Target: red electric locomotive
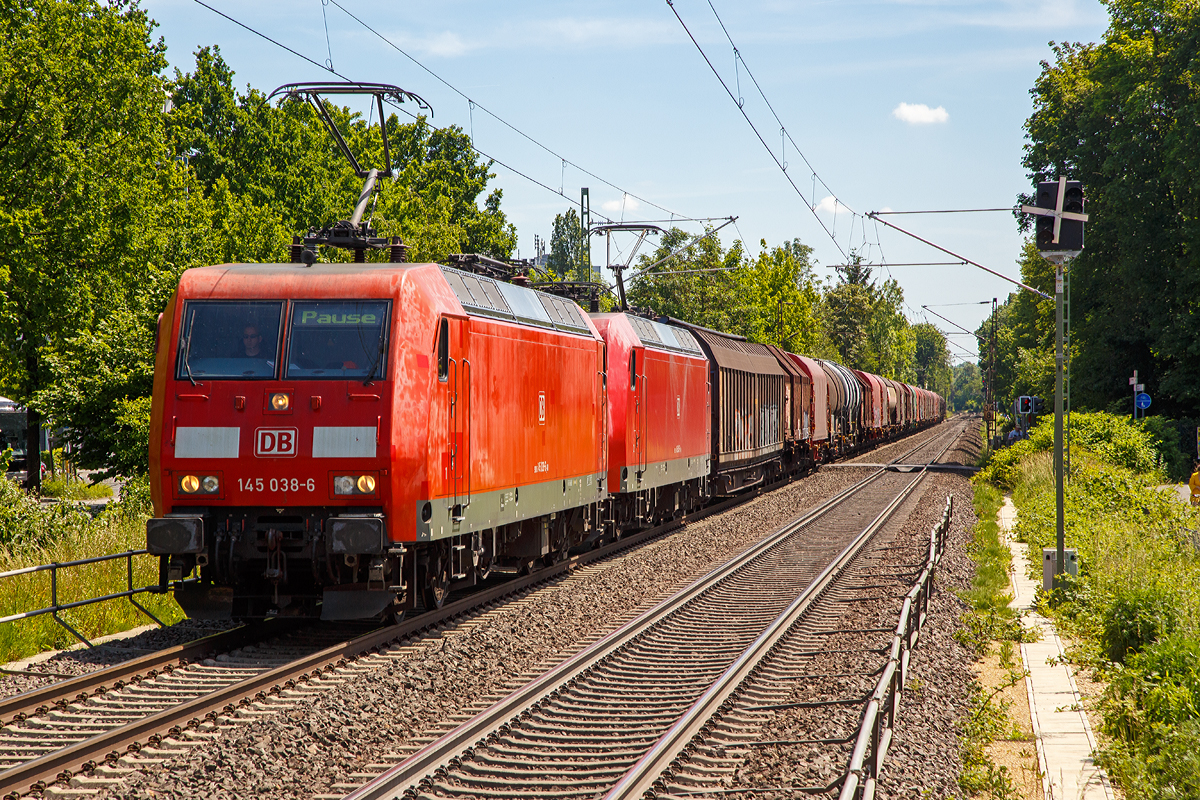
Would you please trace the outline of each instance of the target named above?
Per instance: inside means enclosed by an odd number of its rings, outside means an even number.
[[[613,531],[618,533],[692,510],[707,496],[711,457],[709,449],[710,421],[710,392],[707,360],[692,334],[684,328],[626,313],[594,314],[591,318],[607,344],[609,434],[608,485],[611,496],[609,518]]]
[[[606,478],[602,340],[579,307],[567,300],[438,265],[370,264],[223,265],[186,271],[163,319],[157,362],[150,464],[156,517],[148,524],[148,547],[163,557],[165,580],[179,579],[199,565],[201,581],[178,588],[177,597],[189,616],[258,617],[277,613],[355,619],[395,608],[440,604],[452,584],[472,581],[493,571],[515,572],[543,559],[561,558],[596,525]]]

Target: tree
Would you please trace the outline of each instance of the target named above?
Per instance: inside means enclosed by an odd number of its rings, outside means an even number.
[[[978,411],[983,410],[984,402],[982,386],[982,375],[978,365],[971,362],[963,362],[953,367],[953,387],[948,397],[953,403],[954,410]]]
[[[546,263],[547,268],[557,280],[574,280],[584,259],[584,233],[580,219],[574,208],[569,208],[565,214],[559,214],[555,216]]]
[[[919,386],[938,392],[944,396],[948,395],[951,387],[950,355],[945,337],[937,327],[929,323],[919,323],[912,326],[914,341],[915,381]]]
[[[1009,295],[992,316],[982,322],[976,333],[980,356],[980,366],[986,375],[991,365],[991,336],[995,329],[995,375],[994,398],[1005,407],[1019,395],[1053,396],[1055,377],[1055,308],[1053,299],[1046,299],[1025,290],[1020,290]],[[1019,265],[1023,283],[1052,295],[1054,288],[1054,266],[1040,256],[1032,240],[1027,240],[1023,247]],[[1075,342],[1070,345],[1072,354],[1079,352]],[[1072,374],[1076,367],[1072,358]]]
[[[910,382],[914,380],[915,339],[903,311],[903,291],[893,278],[876,285],[871,279],[871,270],[857,254],[852,254],[847,265],[838,268],[839,282],[825,292],[824,314],[828,337],[836,347],[842,363],[853,368],[872,372],[892,379]]]
[[[215,46],[198,49],[193,72],[177,72],[172,95],[174,106],[168,127],[176,153],[187,160],[207,193],[225,188],[249,207],[275,213],[284,232],[301,233],[311,227],[325,227],[350,216],[363,184],[336,146],[322,121],[308,104],[292,99],[275,104],[256,88],[239,95],[233,88],[233,74]],[[462,128],[433,129],[423,117],[405,124],[393,113],[386,120],[395,179],[380,181],[378,196],[368,215],[381,236],[400,235],[409,247],[409,260],[434,261],[456,252],[477,252],[500,258],[509,257],[516,246],[516,232],[500,208],[502,192],[496,188],[486,194],[492,162],[480,161]],[[330,114],[361,164],[384,168],[380,127],[345,108],[327,102]],[[268,260],[286,260],[286,238]],[[330,252],[325,258],[347,258],[347,253]]]
[[[727,251],[716,236],[706,236],[696,239],[680,229],[672,228],[662,235],[655,252],[638,256],[637,267],[642,273],[627,291],[630,304],[702,326],[743,336],[757,342],[763,337],[763,323],[766,316],[755,304],[760,300],[753,293],[753,276],[740,241],[735,241]],[[775,320],[775,308],[769,311],[770,319]]]
[[[818,319],[821,296],[810,259],[813,250],[796,238],[769,250],[766,241],[760,240],[760,254],[749,266],[749,290],[757,308],[756,340],[799,353],[826,355],[829,347]]]
[[[1069,265],[1073,338],[1080,349],[1072,364],[1072,391],[1074,404],[1100,409],[1129,390],[1125,379],[1136,367],[1155,397],[1155,407],[1168,414],[1195,413],[1200,390],[1200,251],[1192,244],[1200,239],[1200,121],[1194,63],[1200,50],[1200,7],[1186,0],[1112,0],[1106,4],[1111,22],[1100,44],[1054,44],[1054,63],[1045,62],[1032,91],[1034,109],[1026,124],[1027,142],[1023,163],[1034,181],[1056,179],[1061,173],[1083,182],[1089,217],[1085,252]]]
[[[0,389],[30,407],[28,431],[30,459],[29,488],[39,490],[39,433],[42,407],[37,395],[50,384],[46,357],[93,324],[111,294],[119,294],[137,279],[136,255],[146,237],[146,211],[172,181],[173,162],[162,141],[164,46],[150,41],[151,26],[144,11],[125,4],[101,5],[93,0],[32,0],[8,8],[0,48],[0,300]]]

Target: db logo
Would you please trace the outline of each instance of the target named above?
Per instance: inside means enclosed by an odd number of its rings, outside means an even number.
[[[258,428],[255,432],[255,455],[261,457],[291,457],[296,455],[297,441],[297,428]]]

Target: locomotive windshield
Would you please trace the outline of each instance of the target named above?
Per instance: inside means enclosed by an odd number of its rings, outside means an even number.
[[[368,380],[384,375],[386,366],[386,326],[389,303],[382,300],[324,300],[293,303],[289,352],[286,377],[290,379],[318,379],[341,378]]]
[[[190,301],[185,307],[177,360],[177,379],[195,381],[201,379],[269,379],[275,376],[278,357],[279,335],[283,301]]]

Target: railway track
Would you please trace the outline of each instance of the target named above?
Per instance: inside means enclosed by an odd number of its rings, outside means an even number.
[[[7,798],[40,791],[53,783],[83,778],[101,764],[113,764],[129,751],[151,752],[166,737],[189,736],[200,742],[199,722],[228,719],[244,711],[255,700],[282,691],[303,691],[304,684],[319,684],[322,676],[360,656],[381,651],[452,620],[475,614],[529,591],[540,584],[680,527],[686,522],[719,513],[775,487],[768,488],[710,507],[699,514],[624,538],[612,544],[522,578],[480,591],[410,620],[347,640],[344,624],[334,634],[329,627],[296,625],[286,619],[232,630],[0,701],[0,720],[8,724],[0,731],[0,795]]]
[[[781,660],[809,664],[827,654],[829,637],[846,632],[832,626],[844,610],[838,606],[877,580],[878,565],[862,560],[877,534],[924,478],[925,471],[912,475],[881,469],[766,538],[752,548],[544,674],[346,795],[346,800],[379,800],[397,797],[531,798],[640,797],[660,789],[687,797],[687,780],[671,787],[659,777],[704,729],[715,724],[734,740],[750,735],[740,721],[713,718],[748,679]],[[940,438],[930,462],[951,447],[963,428]],[[901,457],[909,457],[935,446],[926,442]]]

